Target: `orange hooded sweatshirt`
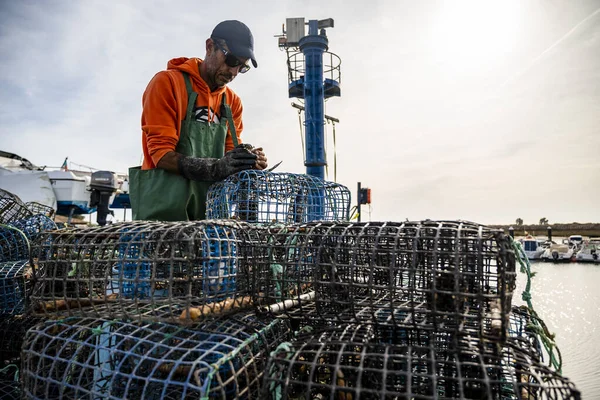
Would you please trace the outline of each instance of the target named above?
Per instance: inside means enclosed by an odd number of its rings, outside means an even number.
[[[143,107],[141,122],[142,128],[142,142],[144,158],[142,166],[142,170],[153,169],[163,156],[170,151],[174,151],[180,137],[181,123],[185,118],[187,109],[188,97],[182,71],[187,72],[190,76],[193,88],[198,93],[196,107],[206,107],[210,110],[208,118],[214,120],[214,112],[220,118],[220,107],[223,94],[226,93],[226,100],[231,109],[236,132],[239,142],[243,128],[242,117],[242,104],[240,98],[228,87],[217,88],[213,93],[199,74],[199,66],[203,61],[199,59],[182,57],[169,60],[166,71],[158,72],[153,78],[148,85],[142,99]],[[230,130],[228,130],[225,147],[225,152],[232,150],[234,146]]]

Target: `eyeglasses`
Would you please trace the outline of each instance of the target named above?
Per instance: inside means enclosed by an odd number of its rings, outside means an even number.
[[[215,40],[214,42],[215,46],[220,50],[222,51],[225,56],[225,64],[229,67],[239,67],[239,73],[245,73],[250,69],[249,65],[242,62],[239,59],[229,52],[221,47]]]

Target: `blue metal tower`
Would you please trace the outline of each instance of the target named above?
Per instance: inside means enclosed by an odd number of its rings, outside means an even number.
[[[304,110],[305,144],[305,158],[306,174],[324,179],[324,171],[327,164],[325,152],[324,127],[326,118],[330,118],[324,114],[324,103],[327,98],[341,95],[340,84],[340,66],[341,62],[338,56],[328,51],[328,41],[325,28],[334,27],[333,19],[313,20],[308,21],[308,35],[306,35],[304,18],[287,18],[285,34],[279,37],[279,47],[285,49],[288,55],[289,88],[288,86],[289,97],[304,100],[304,107],[296,107]]]

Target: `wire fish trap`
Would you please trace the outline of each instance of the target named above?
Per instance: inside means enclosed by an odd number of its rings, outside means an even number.
[[[0,189],[0,224],[7,224],[17,220],[25,219],[32,216],[32,212],[27,207],[20,198],[12,193],[2,189]]]
[[[253,399],[258,398],[262,377],[269,352],[282,342],[289,339],[289,328],[283,320],[262,321],[252,314],[245,313],[201,323],[188,327],[162,323],[146,323],[72,317],[62,321],[47,322],[36,326],[27,333],[23,350],[23,390],[25,399],[57,399],[61,398],[86,399]]]
[[[254,263],[257,302],[263,311],[275,313],[287,313],[295,307],[303,308],[314,303],[316,312],[308,315],[317,319],[316,323],[337,323],[356,322],[457,334],[468,334],[492,340],[503,340],[506,334],[516,276],[515,267],[515,256],[508,237],[500,231],[463,221],[426,221],[417,222],[372,222],[362,223],[340,222],[323,222],[273,227],[256,231],[263,236],[259,242]]]
[[[49,217],[45,215],[41,214],[37,214],[23,219],[16,220],[10,223],[10,226],[14,227],[22,231],[25,235],[30,241],[35,241],[40,233],[44,232],[58,229],[56,223]]]
[[[56,211],[54,208],[38,202],[28,202],[24,204],[26,205],[26,206],[30,211],[33,215],[42,215],[49,218],[54,219]]]
[[[319,220],[348,220],[349,216],[351,195],[347,187],[334,182],[325,181],[319,178],[308,175],[287,173],[275,173],[256,170],[245,170],[211,186],[207,196],[207,217],[217,219],[237,219],[249,222],[263,222],[298,223]]]
[[[19,261],[9,261],[0,263],[0,314],[19,314],[25,311],[25,301],[27,292],[30,288],[30,280],[32,275],[32,271],[29,265],[29,260],[23,260]]]
[[[26,332],[35,325],[43,321],[43,319],[26,315],[2,315],[0,318],[0,368],[12,364],[19,366],[21,357],[21,349]]]
[[[26,234],[16,227],[9,225],[0,225],[0,262],[17,261],[17,260],[28,259],[30,255],[30,242]]]
[[[243,225],[234,221],[164,222],[137,221],[100,227],[45,233],[34,251],[39,263],[34,270],[36,279],[31,298],[34,313],[47,315],[55,313],[113,318],[134,318],[159,321],[188,322],[200,317],[231,312],[251,305],[248,293],[248,276],[239,261],[239,250],[244,237]]]
[[[502,399],[580,399],[580,394],[573,383],[532,359],[528,351],[519,344],[515,346],[509,341],[495,354],[482,354],[476,349],[465,347],[457,349],[437,350],[430,346],[403,346],[333,340],[329,341],[322,336],[312,340],[281,344],[270,356],[265,373],[262,399],[307,399],[311,400],[332,399],[352,400],[389,399]]]

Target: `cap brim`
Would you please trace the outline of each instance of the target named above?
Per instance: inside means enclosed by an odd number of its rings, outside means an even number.
[[[255,69],[258,65],[252,50],[246,47],[240,46],[230,45],[228,42],[227,45],[232,54],[234,54],[236,57],[250,59]]]

